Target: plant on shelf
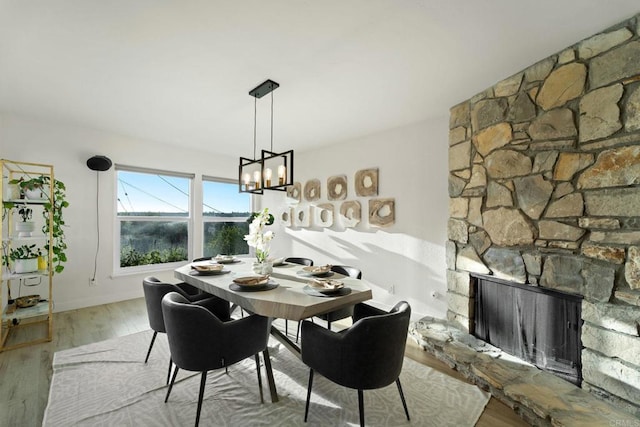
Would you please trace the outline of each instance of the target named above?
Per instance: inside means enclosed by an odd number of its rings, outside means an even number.
[[[37,270],[37,259],[41,250],[36,248],[36,244],[26,245],[27,244],[12,248],[8,248],[8,245],[3,247],[3,251],[2,264],[8,268],[9,268],[12,263],[15,273],[23,273],[32,272]]]
[[[63,182],[54,179],[51,186],[51,178],[46,175],[41,175],[36,177],[13,179],[9,183],[18,185],[22,194],[31,190],[40,190],[44,198],[43,209],[42,213],[45,220],[42,230],[47,237],[52,229],[52,240],[47,242],[44,247],[44,251],[48,253],[50,245],[53,253],[53,256],[51,260],[55,273],[61,273],[64,269],[64,264],[67,260],[66,253],[67,245],[65,241],[64,226],[63,209],[70,205],[65,199],[66,195],[65,192],[66,188]],[[51,192],[43,190],[49,185],[53,193],[53,199],[51,199]],[[50,227],[50,212],[52,215],[51,228]],[[8,203],[4,202],[5,210]]]

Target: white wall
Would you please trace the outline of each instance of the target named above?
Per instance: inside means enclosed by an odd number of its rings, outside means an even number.
[[[295,180],[303,184],[310,179],[317,178],[322,182],[320,203],[328,203],[326,192],[327,177],[343,174],[347,176],[348,186],[347,200],[360,200],[364,219],[357,227],[351,229],[336,225],[327,229],[284,227],[277,221],[274,229],[277,234],[272,246],[273,256],[302,256],[312,258],[316,265],[329,263],[351,265],[362,269],[364,278],[375,284],[373,295],[375,302],[388,307],[403,299],[409,301],[415,314],[426,314],[444,318],[446,314],[445,240],[448,214],[447,165],[448,117],[440,120],[426,122],[302,153],[295,152]],[[379,168],[379,197],[395,197],[396,225],[382,229],[370,227],[367,220],[368,198],[357,198],[353,184],[355,171],[374,167]],[[268,192],[260,199],[260,204],[277,213],[286,205],[285,196],[278,192]],[[392,284],[396,290],[394,295],[387,291]],[[337,212],[340,202],[332,202]],[[436,299],[431,296],[432,292],[437,292]]]
[[[317,264],[341,263],[355,266],[363,270],[364,277],[374,284],[374,301],[387,307],[402,299],[409,300],[416,316],[422,314],[444,317],[446,312],[445,244],[448,210],[447,175],[448,118],[422,123],[304,153],[296,151],[295,180],[302,182],[316,177],[323,182],[322,201],[326,201],[326,177],[346,173],[350,185],[347,199],[354,200],[353,175],[359,169],[379,167],[379,196],[396,198],[396,225],[386,229],[369,228],[366,219],[355,229],[284,228],[275,224],[277,235],[273,245],[274,255],[312,257]],[[57,178],[66,183],[70,206],[66,211],[69,262],[63,273],[54,277],[55,310],[60,311],[143,296],[141,282],[145,274],[113,277],[114,205],[115,182],[113,169],[98,173],[87,169],[86,160],[96,154],[106,155],[115,163],[189,173],[229,178],[237,177],[237,159],[170,146],[76,126],[64,125],[8,114],[0,114],[0,158],[54,164]],[[93,274],[96,243],[96,178],[99,183],[99,204],[101,243],[98,259],[97,286],[89,287],[89,279]],[[276,211],[285,206],[284,193],[268,192],[256,200],[257,206],[267,206]],[[153,274],[167,280],[174,280],[171,270]],[[393,296],[386,291],[392,284],[396,288]],[[366,199],[360,199],[366,216]],[[435,298],[430,297],[434,291],[440,295]]]

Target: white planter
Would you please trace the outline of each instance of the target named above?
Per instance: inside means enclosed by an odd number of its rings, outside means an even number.
[[[34,200],[40,200],[47,199],[47,197],[49,190],[48,186],[44,186],[44,187],[31,190],[27,189],[24,190],[24,194],[27,199]]]
[[[14,260],[14,265],[13,263],[15,273],[25,273],[34,272],[38,270],[38,262],[37,258],[32,258],[30,259],[18,259]]]
[[[15,229],[17,233],[18,237],[30,237],[35,228],[35,223],[31,221],[19,221],[15,223]]]

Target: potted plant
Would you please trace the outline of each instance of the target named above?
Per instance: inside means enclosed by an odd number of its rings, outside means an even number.
[[[14,273],[26,273],[33,272],[38,270],[38,250],[35,248],[36,244],[26,245],[27,244],[13,248],[9,248],[8,254],[5,246],[5,253],[3,256],[3,264],[9,268],[12,264]]]
[[[45,221],[41,232],[48,236],[51,229],[52,240],[47,242],[43,248],[47,254],[51,245],[53,256],[50,261],[54,267],[54,272],[59,273],[63,271],[64,267],[63,263],[67,261],[66,252],[67,246],[65,240],[64,228],[65,224],[63,216],[63,209],[70,205],[65,199],[66,195],[65,192],[66,188],[63,182],[56,180],[51,181],[50,177],[45,175],[28,178],[23,177],[9,181],[19,186],[21,193],[28,194],[27,192],[33,190],[39,190],[44,200],[42,213]],[[53,199],[51,199],[51,188],[53,191]],[[51,228],[50,225],[50,215],[52,215]]]

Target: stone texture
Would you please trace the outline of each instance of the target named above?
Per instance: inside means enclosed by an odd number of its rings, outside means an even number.
[[[640,247],[636,246],[630,246],[628,249],[628,256],[627,260],[625,264],[625,278],[631,289],[640,289]]]
[[[572,111],[567,108],[558,108],[542,114],[533,120],[527,132],[533,140],[545,140],[572,137],[576,136],[578,132],[576,128]]]
[[[596,231],[592,231],[590,235],[590,240],[594,242],[604,243],[619,244],[640,244],[640,231],[612,231],[606,232]]]
[[[527,272],[531,275],[539,276],[542,271],[542,256],[538,253],[525,253],[522,255],[526,268]]]
[[[532,244],[534,240],[534,230],[521,211],[515,209],[500,208],[492,210],[487,210],[482,215],[486,230],[494,244],[501,246],[512,246]]]
[[[605,329],[598,328],[585,323],[582,329],[582,342],[585,347],[599,352],[610,357],[615,357],[640,367],[640,338],[623,334]]]
[[[552,240],[576,241],[584,235],[585,230],[580,228],[555,221],[546,220],[542,220],[538,222],[539,232],[539,236],[541,239]]]
[[[454,241],[467,244],[468,240],[468,231],[467,224],[465,221],[457,219],[449,219],[448,224],[448,239]]]
[[[558,63],[561,64],[566,64],[566,63],[574,61],[576,57],[574,50],[571,48],[570,48],[563,50],[558,56]]]
[[[608,138],[607,139],[593,142],[584,143],[580,145],[580,149],[584,151],[591,151],[604,149],[629,144],[635,144],[638,140],[638,136],[635,134],[628,135],[622,134],[621,136],[617,136]]]
[[[578,294],[582,294],[583,284],[583,279],[580,273],[583,265],[582,259],[574,256],[550,255],[546,257],[543,266],[543,270],[540,282],[542,286],[550,288]]]
[[[473,140],[475,146],[478,152],[484,157],[488,155],[491,152],[508,144],[513,139],[511,124],[504,122],[489,127],[477,133]]]
[[[480,227],[483,227],[482,216],[481,211],[482,201],[482,197],[473,197],[469,199],[469,207],[468,222],[473,225]]]
[[[615,269],[609,266],[610,264],[603,265],[592,260],[586,259],[583,264],[582,275],[584,279],[584,289],[582,293],[587,300],[597,302],[608,302],[611,297],[614,284],[615,274]]]
[[[640,199],[637,188],[625,188],[621,189],[608,189],[585,192],[585,203],[587,215],[596,216],[609,216],[616,217],[623,216],[633,217],[638,216],[640,209]]]
[[[539,219],[551,196],[553,189],[553,185],[547,181],[540,175],[533,175],[522,178],[518,178],[513,181],[516,189],[516,197],[520,209],[532,219]]]
[[[592,164],[594,160],[593,154],[585,153],[578,153],[564,152],[559,155],[554,171],[554,179],[560,181],[570,181],[576,173],[586,168]]]
[[[558,182],[554,190],[553,197],[553,198],[558,199],[564,197],[564,196],[574,192],[574,188],[572,184],[569,182]]]
[[[446,263],[447,269],[452,270],[456,270],[456,264],[457,250],[455,242],[448,239],[445,245]]]
[[[614,292],[615,299],[624,303],[638,307],[640,307],[640,291],[634,290],[623,289],[619,289]]]
[[[622,147],[605,151],[599,154],[595,163],[581,174],[578,180],[578,188],[585,189],[627,186],[640,184],[640,145]]]
[[[569,101],[576,98],[582,94],[585,84],[587,74],[585,65],[580,63],[571,63],[560,67],[553,71],[546,79],[541,88],[536,100],[537,104],[542,108],[547,111],[557,107],[561,107]]]
[[[532,171],[532,173],[539,173],[543,172],[552,171],[559,154],[557,151],[545,151],[536,154]]]
[[[619,220],[611,218],[597,218],[583,217],[579,219],[579,226],[583,228],[594,229],[620,229],[620,224]]]
[[[623,86],[619,84],[614,85],[594,90],[588,93],[581,99],[579,104],[580,114],[579,126],[580,130],[579,141],[584,142],[607,137],[613,134],[623,127],[620,118],[620,109],[617,103],[621,99],[623,92]]]
[[[508,112],[508,121],[515,123],[519,123],[528,121],[532,119],[536,116],[536,108],[528,93],[522,92],[516,96]]]
[[[473,307],[470,303],[471,300],[464,296],[455,294],[451,292],[447,292],[448,309],[461,315],[467,318],[473,318]]]
[[[520,87],[524,74],[520,73],[513,76],[503,80],[495,85],[494,92],[496,97],[507,97],[513,95],[517,93]]]
[[[623,105],[626,118],[624,126],[626,131],[629,132],[640,130],[640,84],[636,84],[634,85],[630,85],[626,88],[628,95]]]
[[[507,115],[508,103],[505,98],[499,98],[495,99],[488,99],[477,102],[473,107],[471,114],[472,129],[476,132],[489,126],[504,121]]]
[[[454,175],[465,180],[467,180],[470,178],[471,174],[471,173],[470,169],[466,169],[462,170],[453,172],[453,176]]]
[[[640,310],[636,307],[628,305],[621,305],[605,303],[606,304],[595,304],[583,299],[582,304],[582,316],[583,320],[599,327],[634,336],[640,336]]]
[[[454,128],[449,131],[449,145],[454,145],[458,143],[463,142],[466,138],[466,128],[462,126],[461,126]]]
[[[488,234],[482,229],[469,235],[469,242],[474,248],[478,254],[483,254],[491,245],[491,241]]]
[[[640,405],[640,376],[635,369],[617,360],[603,357],[586,349],[582,351],[583,376],[584,380],[606,390],[627,401]]]
[[[572,252],[577,249],[578,249],[579,245],[578,242],[562,241],[549,241],[547,245],[548,248],[569,250]]]
[[[526,283],[526,275],[524,262],[519,252],[517,251],[502,248],[492,247],[482,256],[494,276],[503,279],[520,283]]]
[[[490,177],[495,178],[508,178],[529,175],[532,169],[531,159],[527,156],[516,151],[510,150],[497,150],[490,154],[485,160],[485,166]]]
[[[571,139],[567,140],[542,141],[532,141],[529,146],[530,149],[539,151],[548,150],[565,150],[570,149],[574,147],[576,143],[574,140]]]
[[[527,82],[531,82],[544,80],[549,74],[555,65],[555,61],[553,57],[549,57],[529,67],[525,71],[525,78]]]
[[[450,217],[463,219],[467,217],[468,211],[468,198],[449,198],[449,213]]]
[[[470,115],[469,104],[468,102],[464,102],[455,106],[450,109],[450,115],[449,128],[452,129],[461,126],[466,126],[470,123],[469,120]]]
[[[449,290],[455,293],[469,297],[473,297],[473,287],[471,286],[469,272],[462,272],[447,270],[447,282]]]
[[[557,200],[550,203],[545,213],[545,218],[556,218],[577,217],[582,215],[584,210],[584,205],[583,198],[581,193],[574,193],[565,196]]]
[[[480,274],[489,274],[490,272],[484,264],[476,252],[474,248],[470,246],[466,246],[459,251],[458,256],[456,262],[457,269]],[[459,313],[464,314],[463,312],[457,311]]]
[[[640,58],[640,41],[635,40],[613,49],[591,60],[590,65],[589,79],[591,88],[595,88],[607,85],[612,82],[640,74],[640,61],[636,58]]]
[[[607,33],[598,34],[588,39],[582,41],[578,46],[578,54],[581,59],[587,59],[598,55],[622,43],[632,37],[634,35],[626,28],[620,28],[620,29]]]
[[[461,143],[454,146],[449,149],[449,171],[453,171],[468,168],[470,167],[471,157],[471,144],[470,140],[465,142]]]
[[[464,190],[481,187],[486,187],[487,181],[486,171],[484,167],[480,165],[473,165],[472,170],[471,177],[469,182],[466,186]]]
[[[512,196],[510,190],[506,187],[494,181],[489,181],[487,188],[487,192],[486,207],[491,208],[500,206],[509,207],[513,207],[513,201]]]
[[[617,264],[622,264],[625,260],[625,248],[599,245],[589,243],[584,243],[581,248],[581,253],[587,257]]]
[[[466,185],[466,180],[460,178],[450,173],[448,183],[448,192],[450,197],[457,197],[461,195]]]

